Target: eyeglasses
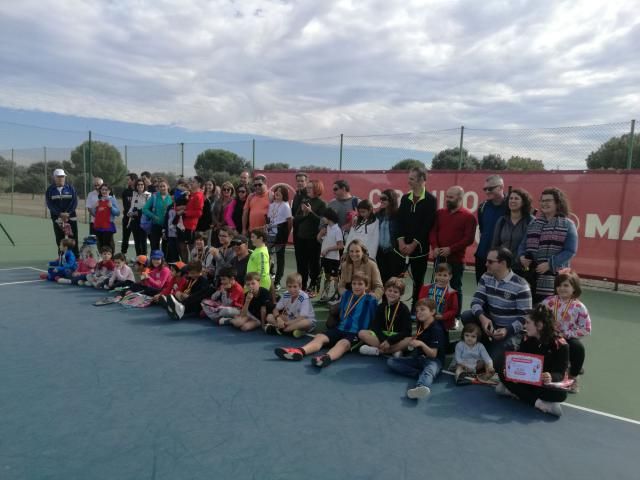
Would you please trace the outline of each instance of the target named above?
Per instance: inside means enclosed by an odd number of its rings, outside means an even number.
[[[229,188],[222,188],[222,191],[231,191],[231,189]]]
[[[491,192],[497,188],[501,186],[500,185],[497,185],[493,186],[485,187],[482,189],[486,192]]]
[[[381,196],[380,199],[380,201],[388,201],[388,197],[384,196]]]

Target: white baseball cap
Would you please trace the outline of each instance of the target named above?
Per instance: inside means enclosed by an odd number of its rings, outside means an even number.
[[[62,176],[66,176],[66,175],[63,169],[55,169],[53,173],[53,176],[56,177]]]

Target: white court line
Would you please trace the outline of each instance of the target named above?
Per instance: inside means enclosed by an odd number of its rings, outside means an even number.
[[[37,271],[42,272],[46,272],[46,270],[39,269],[34,267],[26,266],[24,267],[2,268],[0,268],[0,271],[8,271],[23,270],[28,269]]]
[[[0,286],[6,286],[19,284],[32,283],[45,281],[43,279],[39,279],[37,280],[20,281],[12,282],[0,283]]]
[[[628,418],[589,408],[565,402],[563,402],[562,405],[579,410],[617,420],[629,423],[636,425],[640,425],[640,421]],[[443,369],[442,373],[449,375],[454,376],[454,372],[447,370]]]

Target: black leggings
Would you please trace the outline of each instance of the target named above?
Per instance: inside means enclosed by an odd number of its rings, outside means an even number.
[[[535,405],[536,400],[540,399],[544,401],[553,402],[562,402],[566,400],[567,396],[567,392],[563,390],[559,390],[536,386],[527,384],[511,382],[505,380],[502,370],[499,374],[500,379],[507,389],[518,397],[522,401],[533,406]]]
[[[567,340],[569,347],[570,369],[568,374],[572,377],[577,377],[580,373],[581,369],[582,370],[585,358],[585,349],[580,339],[578,338],[572,338]]]
[[[320,260],[321,244],[315,239],[304,239],[298,238],[296,246],[296,259],[298,264],[299,272],[302,277],[302,288],[304,289],[314,287],[318,287],[319,276],[320,272]],[[309,281],[309,285],[307,285],[307,281]]]

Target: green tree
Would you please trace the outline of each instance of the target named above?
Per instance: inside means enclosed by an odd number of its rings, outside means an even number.
[[[13,164],[10,160],[5,159],[4,157],[0,155],[0,192],[6,192],[11,190],[11,183]]]
[[[311,164],[309,165],[302,166],[298,169],[301,171],[331,171],[332,169],[328,167],[324,166],[320,166]]]
[[[89,142],[85,141],[71,152],[69,170],[73,177],[77,188],[85,181],[88,186],[88,192],[92,189],[89,183],[91,180],[90,175],[101,177],[107,185],[114,187],[124,186],[127,173],[127,168],[118,149],[109,143],[97,141],[91,141],[91,159],[89,159]]]
[[[527,157],[515,156],[511,156],[507,161],[507,170],[522,171],[541,171],[545,170],[544,164],[541,160],[537,160]]]
[[[22,193],[31,193],[33,199],[36,194],[43,194],[50,184],[52,180],[53,171],[58,168],[64,168],[68,166],[68,162],[50,161],[46,163],[46,174],[45,171],[45,163],[41,161],[30,164],[26,169],[16,170],[16,180],[15,191]]]
[[[618,137],[613,137],[599,147],[595,152],[591,152],[585,161],[589,169],[625,169],[627,164],[629,137],[629,133]],[[640,168],[640,134],[635,134],[634,139],[632,165],[634,169]]]
[[[408,158],[398,162],[391,167],[391,170],[409,170],[416,167],[419,168],[426,168],[424,162],[414,159]]]
[[[499,154],[495,154],[491,153],[492,154],[485,155],[480,162],[480,169],[485,170],[503,170],[507,169],[507,163]]]
[[[432,159],[431,168],[438,170],[457,170],[459,165],[460,157],[460,150],[458,146],[454,148],[446,149],[441,151]],[[462,170],[477,170],[479,166],[479,162],[477,158],[469,154],[467,150],[463,148],[462,153],[463,160],[462,165]]]
[[[263,170],[287,170],[291,169],[290,165],[288,163],[280,162],[274,162],[272,163],[268,163],[264,165]]]
[[[208,149],[198,154],[194,166],[196,173],[203,178],[215,178],[214,174],[218,172],[225,172],[232,176],[239,176],[243,170],[250,170],[251,164],[244,158],[238,155],[233,152],[221,149]]]

